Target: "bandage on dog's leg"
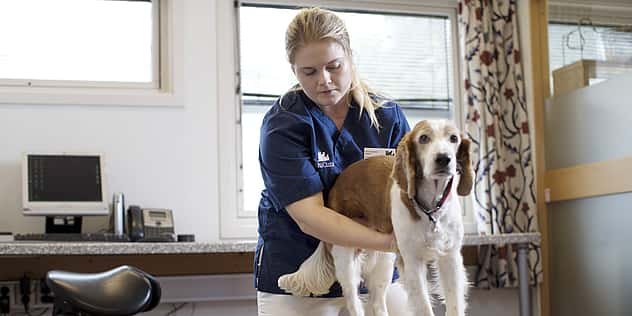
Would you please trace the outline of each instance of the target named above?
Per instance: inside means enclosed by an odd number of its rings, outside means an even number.
[[[294,295],[301,296],[309,296],[312,294],[317,296],[327,294],[330,288],[336,280],[335,275],[335,270],[332,257],[327,248],[325,243],[320,242],[319,246],[309,258],[303,262],[297,271],[291,274],[282,275],[278,280],[278,286],[285,291]]]

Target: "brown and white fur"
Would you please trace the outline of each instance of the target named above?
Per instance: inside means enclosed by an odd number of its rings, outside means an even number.
[[[404,282],[412,315],[433,315],[430,296],[431,287],[426,278],[428,265],[435,267],[434,275],[445,300],[447,315],[464,315],[466,307],[467,281],[460,250],[463,236],[462,211],[457,195],[468,195],[474,182],[469,155],[469,139],[465,138],[451,121],[439,120],[426,120],[418,123],[399,143],[395,157],[374,157],[356,162],[343,171],[329,193],[328,207],[352,218],[364,218],[369,227],[385,233],[395,233],[398,250],[397,264]],[[280,287],[289,293],[302,296],[325,294],[336,280],[340,281],[350,315],[361,316],[364,312],[358,294],[358,286],[363,279],[369,291],[369,306],[375,316],[387,315],[386,296],[397,254],[370,250],[361,250],[326,244],[321,242],[315,252],[294,273],[281,276],[278,281]],[[447,196],[438,210],[432,214],[435,224],[421,208],[432,209],[440,203],[445,191]]]

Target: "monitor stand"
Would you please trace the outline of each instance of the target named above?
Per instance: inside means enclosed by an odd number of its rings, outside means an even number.
[[[82,216],[46,216],[46,222],[45,231],[47,234],[66,233],[81,233],[82,221]]]

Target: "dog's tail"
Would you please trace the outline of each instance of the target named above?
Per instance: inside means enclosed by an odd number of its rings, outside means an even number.
[[[312,255],[304,261],[296,272],[279,277],[278,282],[278,286],[287,292],[298,296],[323,295],[328,293],[330,288],[336,280],[333,259],[325,243],[321,241]]]

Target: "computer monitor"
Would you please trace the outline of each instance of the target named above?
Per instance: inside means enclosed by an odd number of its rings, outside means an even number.
[[[71,216],[81,218],[80,216],[93,215],[108,215],[109,211],[103,167],[103,156],[99,154],[47,153],[26,153],[23,159],[23,214],[28,216],[32,215],[47,216],[47,232],[49,228],[49,222],[56,218],[58,223],[60,218]]]

